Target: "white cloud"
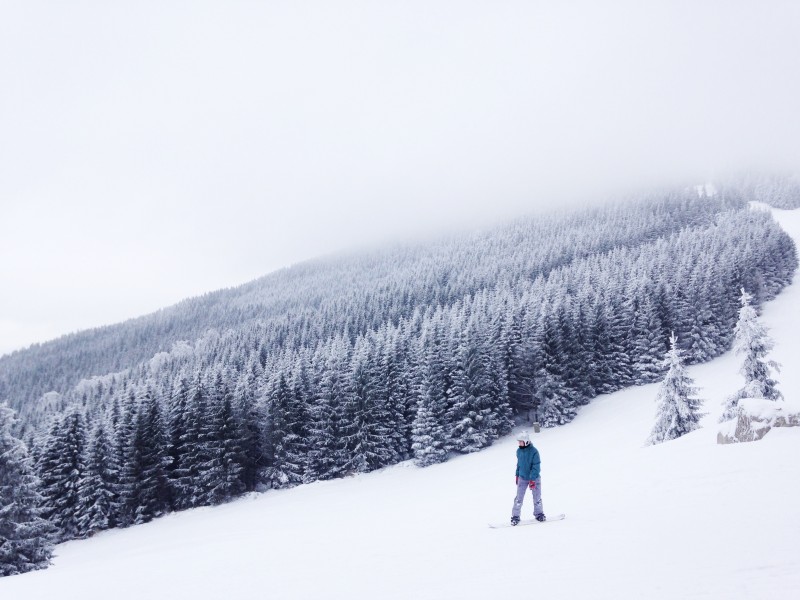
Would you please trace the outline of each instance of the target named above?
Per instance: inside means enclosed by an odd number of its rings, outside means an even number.
[[[83,3],[79,4],[5,3],[0,10],[0,76],[6,92],[0,96],[0,216],[0,318],[16,324],[59,323],[55,328],[34,327],[28,340],[134,316],[194,294],[242,282],[288,264],[339,248],[502,217],[587,196],[603,197],[608,190],[678,178],[700,181],[741,166],[798,167],[800,121],[793,116],[799,103],[800,44],[795,34],[800,8],[796,2],[712,1],[530,2],[510,1],[298,2]]]

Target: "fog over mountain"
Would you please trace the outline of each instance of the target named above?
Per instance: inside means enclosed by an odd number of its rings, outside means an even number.
[[[343,249],[459,229],[577,202],[594,202],[632,190],[669,183],[701,182],[744,169],[799,170],[800,121],[793,116],[799,101],[800,46],[796,34],[800,5],[789,1],[631,2],[416,1],[395,3],[301,1],[295,2],[79,3],[4,2],[0,10],[0,132],[4,141],[0,148],[0,354],[79,329],[118,322],[215,289],[240,284],[290,264]]]

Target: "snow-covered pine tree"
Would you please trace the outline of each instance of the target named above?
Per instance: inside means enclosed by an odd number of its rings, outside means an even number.
[[[14,412],[4,404],[0,404],[0,576],[13,575],[47,567],[52,555],[52,546],[50,539],[54,529],[41,515],[40,505],[42,500],[38,490],[39,482],[24,443],[13,435],[15,419]]]
[[[105,422],[101,418],[92,432],[87,448],[86,471],[80,484],[80,503],[82,507],[80,511],[79,526],[82,535],[89,536],[99,531],[115,527],[114,517],[115,491],[118,480],[118,469],[115,463],[114,451],[108,436]]]
[[[264,457],[263,432],[262,426],[263,420],[263,413],[259,404],[256,399],[256,385],[261,373],[261,364],[255,359],[249,362],[244,371],[239,376],[234,394],[237,411],[243,424],[242,439],[242,446],[243,460],[241,476],[245,491],[252,491],[256,489],[259,483],[259,473],[263,467]],[[307,369],[307,363],[301,358],[302,369]]]
[[[635,383],[640,385],[657,381],[663,374],[663,358],[666,351],[666,345],[662,336],[662,325],[654,303],[647,292],[638,298],[632,332],[633,340]]]
[[[275,382],[271,383],[267,398],[270,420],[269,433],[271,465],[267,470],[267,481],[270,487],[277,489],[296,486],[302,482],[306,470],[304,450],[305,445],[302,436],[297,433],[303,425],[298,405],[291,386],[284,373],[280,371]]]
[[[625,293],[625,289],[620,282],[620,289],[615,291],[607,298],[609,345],[606,350],[607,359],[611,369],[612,382],[609,388],[612,392],[635,383],[635,375],[632,363],[631,333],[630,331],[633,317],[630,299]],[[563,360],[558,362],[563,364]]]
[[[777,362],[764,360],[774,346],[774,342],[767,333],[766,327],[759,323],[756,310],[750,303],[752,297],[742,288],[741,292],[739,318],[734,331],[734,350],[737,355],[744,355],[744,361],[740,370],[745,379],[745,385],[734,394],[727,399],[720,422],[734,418],[737,413],[739,401],[744,398],[761,398],[775,401],[781,399],[782,395],[777,389],[777,382],[769,376],[771,368],[778,371],[780,366]]]
[[[702,256],[699,262],[694,266],[689,282],[687,298],[688,333],[686,347],[686,359],[692,364],[707,361],[720,353],[716,344],[720,337],[712,308],[713,295],[709,292],[714,266],[710,256]]]
[[[413,450],[416,465],[423,467],[446,461],[447,453],[445,449],[445,435],[441,423],[441,419],[444,412],[441,408],[441,403],[434,400],[427,392],[419,401],[416,417],[413,424],[412,435],[412,452]]]
[[[526,384],[530,378],[528,373],[522,370],[530,363],[524,359],[523,354],[521,315],[510,306],[505,306],[503,315],[502,327],[498,341],[500,356],[502,361],[501,365],[506,374],[506,395],[513,409],[520,410],[522,406],[530,397],[530,392]]]
[[[398,450],[392,439],[391,433],[396,422],[393,413],[387,405],[385,378],[381,377],[379,355],[373,340],[362,336],[356,341],[350,366],[350,396],[344,399],[342,406],[342,432],[350,435],[349,439],[343,438],[346,442],[345,449],[350,462],[344,471],[367,472],[397,462]]]
[[[540,422],[545,427],[552,427],[570,422],[576,415],[577,404],[574,392],[566,385],[562,375],[562,367],[563,363],[561,341],[553,314],[542,311],[538,325],[534,331],[534,337],[538,351],[535,360],[536,367],[533,381],[534,397],[538,402],[536,411]]]
[[[135,508],[134,488],[131,479],[128,475],[132,461],[130,451],[134,434],[136,413],[136,395],[133,389],[122,390],[121,400],[118,404],[119,414],[116,418],[117,422],[113,432],[114,455],[118,473],[114,494],[113,519],[118,527],[128,527],[134,522]],[[112,424],[114,418],[112,414]]]
[[[656,420],[647,442],[648,446],[675,439],[698,428],[700,419],[705,414],[700,412],[702,401],[695,397],[698,391],[692,379],[686,371],[676,337],[673,334],[670,339],[670,349],[664,362],[668,369],[657,396]]]
[[[201,505],[200,475],[204,456],[201,444],[202,433],[206,424],[207,410],[207,390],[200,373],[196,373],[191,377],[181,419],[173,411],[172,428],[173,443],[177,462],[172,465],[172,480],[171,484],[173,507],[183,509]],[[180,396],[175,396],[174,401],[180,402]],[[174,405],[174,410],[181,404]]]
[[[346,380],[340,388],[335,410],[338,471],[342,475],[358,472],[365,472],[369,470],[366,464],[366,455],[364,450],[368,450],[362,443],[362,429],[365,421],[364,408],[365,400],[373,395],[372,387],[373,382],[369,372],[368,342],[360,335],[355,342],[345,376]]]
[[[185,373],[181,372],[177,377],[173,385],[173,389],[169,399],[166,421],[169,463],[167,468],[170,490],[170,508],[177,509],[182,505],[180,476],[181,454],[186,449],[180,440],[186,433],[187,404],[190,391],[189,383]]]
[[[404,329],[401,333],[401,348],[402,359],[399,367],[400,377],[400,385],[396,391],[400,394],[403,413],[402,417],[403,429],[403,451],[402,460],[412,459],[414,455],[413,444],[413,430],[420,398],[422,397],[425,379],[423,374],[425,370],[424,350],[419,332],[413,333],[409,330]],[[390,396],[390,402],[394,396]]]
[[[466,314],[460,316],[452,325],[455,330],[451,334],[453,341],[453,351],[451,371],[452,383],[448,399],[449,403],[446,419],[449,435],[447,449],[467,453],[477,451],[489,445],[495,438],[495,425],[493,417],[493,400],[490,395],[492,386],[490,375],[487,370],[488,352],[485,332],[478,328],[475,319]]]
[[[604,298],[598,294],[593,300],[589,315],[589,341],[588,345],[591,350],[591,368],[589,376],[590,386],[599,394],[612,392],[618,389],[615,385],[611,365],[608,357],[607,350],[611,343],[610,338],[607,308]]]
[[[585,405],[596,395],[591,385],[589,374],[592,365],[587,317],[584,305],[586,301],[585,290],[581,297],[565,296],[559,306],[558,315],[558,326],[562,333],[562,344],[565,346],[563,372],[565,384],[573,391],[575,400],[578,405]]]
[[[385,406],[388,431],[384,444],[391,448],[391,455],[388,459],[388,464],[403,460],[408,457],[410,449],[410,420],[406,419],[410,409],[409,402],[414,395],[407,380],[412,377],[417,379],[418,375],[413,366],[409,364],[406,354],[406,341],[402,339],[401,329],[384,326],[379,332],[377,338],[375,382],[376,392]],[[404,370],[412,371],[404,374]]]
[[[44,497],[44,515],[58,530],[57,541],[64,541],[82,537],[79,522],[82,518],[80,512],[80,484],[85,472],[85,445],[86,441],[85,422],[80,409],[73,408],[54,424],[46,444],[45,450],[39,465],[39,472],[43,482],[42,493]]]
[[[127,474],[135,490],[135,523],[147,522],[166,513],[169,509],[170,489],[167,476],[167,467],[170,461],[167,450],[168,446],[159,404],[151,389],[146,388],[140,396],[130,456],[134,459],[133,470]]]
[[[447,409],[446,390],[449,386],[444,356],[445,346],[439,326],[434,325],[425,335],[428,340],[427,351],[422,372],[422,380],[416,415],[412,427],[412,449],[416,464],[423,467],[446,461],[447,456],[446,443],[448,438],[445,429],[445,414]]]
[[[217,504],[227,501],[245,491],[241,478],[244,460],[242,446],[244,435],[244,429],[233,407],[233,397],[226,380],[230,378],[217,370],[214,382],[213,393],[209,406],[209,421],[210,425],[209,452],[210,460],[204,475],[208,482],[206,487],[210,490],[208,498],[208,504]]]
[[[487,375],[485,392],[490,408],[490,422],[487,427],[491,441],[495,440],[499,437],[510,433],[514,425],[513,415],[508,396],[508,384],[507,373],[503,365],[503,356],[504,352],[501,340],[503,333],[503,321],[504,312],[493,308],[494,318],[484,343],[487,345],[481,358],[483,370]]]
[[[299,353],[297,360],[292,364],[289,382],[292,409],[290,417],[289,430],[292,437],[287,449],[287,458],[298,466],[297,471],[302,474],[302,481],[306,481],[307,471],[307,460],[306,455],[308,448],[308,413],[307,406],[312,396],[311,383],[311,371],[310,360],[305,351]]]
[[[476,399],[470,395],[468,377],[466,371],[467,354],[470,350],[466,332],[465,316],[462,309],[452,314],[452,319],[448,326],[448,347],[447,352],[448,360],[446,366],[449,384],[445,391],[447,406],[444,418],[444,429],[447,435],[445,447],[448,451],[467,452],[469,447],[476,451],[480,442],[473,437],[479,434],[475,427],[477,415],[475,411]]]
[[[526,413],[533,408],[532,397],[530,386],[532,375],[532,362],[530,358],[529,345],[524,342],[522,309],[516,310],[513,306],[509,306],[504,316],[503,328],[499,342],[502,352],[502,366],[506,373],[508,401],[511,407],[517,414]]]
[[[189,487],[192,491],[191,500],[193,506],[204,506],[216,504],[221,501],[217,491],[222,479],[222,441],[220,436],[222,400],[217,391],[218,379],[209,384],[208,380],[202,382],[202,377],[198,373],[198,382],[190,397],[189,412],[188,437],[197,441],[191,447],[187,443],[189,471]]]
[[[347,462],[346,458],[340,454],[339,404],[349,393],[349,365],[350,343],[340,335],[325,347],[319,349],[314,358],[314,364],[316,375],[316,396],[309,411],[308,437],[309,441],[308,464],[308,474],[311,479],[331,479],[339,474],[341,466]]]

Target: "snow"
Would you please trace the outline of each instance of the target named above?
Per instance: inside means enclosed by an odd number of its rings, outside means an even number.
[[[745,398],[739,400],[736,417],[725,421],[720,424],[718,430],[720,434],[729,439],[737,439],[736,433],[739,426],[739,421],[743,414],[749,418],[748,428],[750,432],[759,434],[763,430],[772,428],[776,418],[786,414],[783,401],[772,401],[761,398]]]
[[[643,446],[653,423],[658,383],[596,398],[571,424],[532,435],[541,456],[544,512],[568,514],[566,520],[543,527],[488,529],[488,523],[509,518],[514,494],[515,442],[512,435],[484,451],[424,469],[406,463],[366,475],[251,496],[223,506],[176,513],[148,524],[60,545],[51,569],[0,579],[0,599],[102,600],[257,598],[513,598],[522,595],[553,599],[695,598],[699,599],[796,598],[800,589],[800,467],[796,459],[800,443],[800,428],[774,428],[760,442],[717,445],[717,423],[724,399],[742,385],[738,358],[729,353],[714,362],[688,368],[706,402],[702,428],[679,439],[650,447]],[[800,303],[800,280],[765,307],[761,318],[777,345],[772,357],[786,367],[778,377],[788,412],[800,406],[800,370],[791,368],[800,356],[800,324],[795,307]],[[796,241],[800,240],[800,211],[772,211]],[[522,518],[530,517],[531,496],[526,497]]]
[[[784,401],[772,401],[762,398],[744,398],[739,401],[739,407],[748,415],[761,421],[771,421],[780,416],[786,414],[785,405]]]

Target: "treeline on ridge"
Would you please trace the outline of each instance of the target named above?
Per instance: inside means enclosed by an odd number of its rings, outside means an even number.
[[[549,268],[541,270],[517,256],[516,271],[488,276],[494,255],[451,288],[467,292],[450,302],[433,301],[406,308],[409,296],[394,297],[391,305],[363,302],[361,297],[328,305],[335,325],[307,322],[299,331],[285,327],[291,321],[268,321],[206,335],[192,344],[180,343],[131,369],[83,381],[62,395],[49,396],[56,416],[29,413],[25,433],[38,465],[47,517],[59,528],[61,539],[86,536],[100,529],[145,522],[169,511],[222,502],[247,491],[282,487],[365,472],[411,458],[423,466],[486,447],[520,420],[536,418],[547,427],[569,422],[579,408],[597,395],[659,379],[672,331],[690,363],[708,360],[730,348],[741,288],[752,294],[756,305],[771,298],[790,282],[797,265],[794,243],[765,212],[747,210],[741,198],[682,196],[629,207],[630,212],[608,209],[622,219],[619,227],[598,232],[597,252],[577,252],[567,261],[545,254]],[[685,224],[660,234],[633,235],[655,229],[634,219],[654,214]],[[372,325],[371,310],[397,316]],[[484,274],[493,284],[467,289]],[[614,230],[627,242],[636,237],[638,243],[612,243]],[[50,419],[46,433],[36,429]]]

